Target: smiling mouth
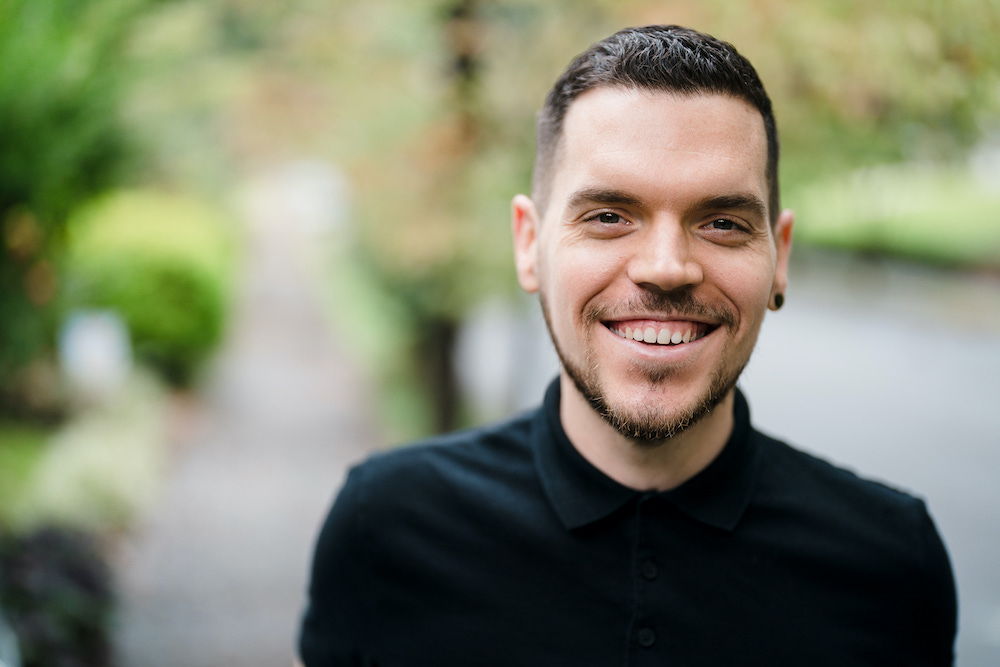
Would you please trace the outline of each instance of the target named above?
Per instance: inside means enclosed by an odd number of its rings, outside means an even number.
[[[686,321],[680,322],[664,322],[645,320],[647,321],[615,321],[603,323],[609,330],[623,338],[647,344],[666,346],[674,346],[692,342],[704,337],[717,327],[703,323]]]

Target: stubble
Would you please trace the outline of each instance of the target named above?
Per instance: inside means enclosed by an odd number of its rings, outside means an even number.
[[[586,355],[583,365],[578,365],[566,354],[554,332],[544,291],[539,294],[543,316],[561,364],[577,389],[595,411],[621,435],[637,444],[651,446],[662,444],[686,431],[711,413],[734,388],[749,359],[723,360],[720,366],[713,370],[708,389],[691,404],[684,406],[658,404],[654,402],[636,407],[612,404],[600,378],[600,361],[594,357],[590,339],[596,323],[615,319],[614,312],[631,312],[670,313],[673,318],[706,318],[717,323],[732,334],[737,328],[737,317],[728,309],[711,307],[695,300],[690,289],[668,292],[644,291],[635,301],[624,304],[588,308],[583,317],[587,338],[585,342]],[[677,367],[643,364],[637,360],[630,372],[646,380],[651,393],[683,369]]]

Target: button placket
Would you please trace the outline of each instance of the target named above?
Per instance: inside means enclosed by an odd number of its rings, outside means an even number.
[[[636,639],[640,647],[647,649],[652,647],[656,641],[656,634],[654,629],[648,626],[639,629],[636,635]],[[658,573],[658,568],[651,558],[647,558],[641,562],[639,569],[639,575],[647,582],[652,582],[656,577]],[[649,591],[647,589],[647,596]]]
[[[659,574],[659,568],[656,563],[649,541],[650,535],[646,532],[649,527],[651,503],[655,496],[652,492],[643,495],[639,503],[638,514],[639,523],[636,546],[636,550],[634,554],[635,561],[636,591],[640,604],[640,608],[646,610],[640,617],[637,625],[634,630],[633,641],[642,649],[651,649],[657,641],[657,633],[650,623],[651,619],[648,615],[650,596],[654,594],[654,587],[650,586]],[[646,616],[645,620],[640,618]]]

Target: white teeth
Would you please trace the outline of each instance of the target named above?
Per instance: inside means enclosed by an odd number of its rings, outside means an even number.
[[[631,327],[625,327],[624,330],[616,328],[611,330],[621,337],[630,340],[652,344],[666,345],[686,343],[696,340],[704,336],[689,328],[684,332],[678,331],[672,331],[668,328],[661,328],[658,334],[653,327],[631,329]]]

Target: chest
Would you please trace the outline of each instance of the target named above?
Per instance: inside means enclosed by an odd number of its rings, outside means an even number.
[[[540,521],[524,522],[502,511],[479,513],[473,521],[458,514],[453,522],[397,527],[394,540],[382,542],[375,554],[375,604],[380,665],[683,665],[895,665],[904,644],[895,608],[906,587],[895,576],[813,544],[799,549],[764,534],[726,533],[668,512],[631,508],[610,520],[574,531]]]

